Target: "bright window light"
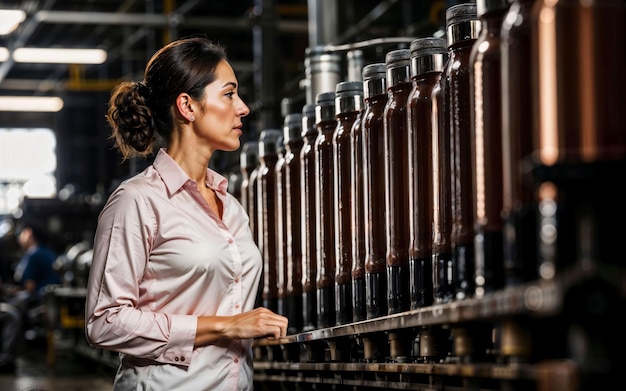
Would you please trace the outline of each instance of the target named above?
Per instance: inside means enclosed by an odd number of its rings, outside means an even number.
[[[8,49],[4,47],[0,47],[0,62],[4,62],[8,60],[9,56],[9,51]]]
[[[0,10],[0,35],[6,35],[12,33],[19,25],[19,24],[25,20],[26,16],[25,12],[22,10]]]
[[[59,112],[63,107],[64,101],[58,97],[35,97],[13,96],[0,96],[0,111],[38,112]]]
[[[56,179],[54,173],[57,167],[56,146],[56,135],[51,129],[40,128],[32,129],[22,129],[0,128],[0,215],[13,213],[19,209],[19,205],[25,196],[33,198],[51,198],[56,197]]]
[[[22,47],[14,50],[13,54],[13,58],[16,62],[27,63],[53,63],[76,64],[101,64],[105,62],[107,57],[106,51],[102,49],[72,49],[50,48],[28,48]]]

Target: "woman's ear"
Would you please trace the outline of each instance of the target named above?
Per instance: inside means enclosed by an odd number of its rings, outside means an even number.
[[[176,99],[176,106],[178,111],[183,118],[188,121],[193,122],[195,118],[193,111],[192,102],[192,98],[186,93],[180,93]]]

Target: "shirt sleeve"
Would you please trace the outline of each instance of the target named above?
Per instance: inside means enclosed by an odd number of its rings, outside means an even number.
[[[89,343],[93,346],[159,362],[188,366],[191,361],[198,317],[191,315],[170,314],[148,311],[149,303],[138,308],[138,302],[140,294],[140,283],[148,263],[153,236],[156,229],[153,213],[143,198],[139,189],[129,185],[121,185],[111,196],[100,214],[94,241],[94,249],[88,284],[86,303],[86,336]]]
[[[18,282],[20,285],[24,285],[27,280],[36,280],[37,276],[37,272],[38,266],[37,264],[39,261],[37,252],[34,252],[29,256],[28,261],[25,262],[25,266],[22,272]]]
[[[36,299],[39,294],[39,291],[42,286],[42,282],[45,277],[44,275],[45,271],[43,266],[45,262],[45,255],[40,251],[35,251],[29,255],[29,256],[19,282],[20,286],[25,287],[26,282],[30,280],[35,283],[34,291],[29,293],[29,295],[32,299]]]

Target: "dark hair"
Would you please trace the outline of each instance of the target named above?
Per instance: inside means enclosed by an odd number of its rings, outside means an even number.
[[[227,59],[225,48],[205,37],[194,36],[173,41],[156,52],[146,65],[143,82],[122,82],[112,91],[106,118],[112,129],[112,137],[124,158],[135,156],[146,156],[152,153],[156,140],[156,132],[169,142],[174,125],[174,121],[171,108],[180,92],[185,92],[195,99],[201,99],[206,86],[215,80],[215,69],[220,62]]]

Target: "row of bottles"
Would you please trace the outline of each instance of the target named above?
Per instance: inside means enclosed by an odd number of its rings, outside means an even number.
[[[613,263],[623,229],[609,228],[611,217],[626,218],[625,208],[620,204],[625,192],[606,185],[621,176],[626,157],[626,122],[616,114],[625,104],[626,79],[623,72],[626,17],[626,3],[615,0],[589,1],[480,0],[449,7],[446,11],[446,37],[418,37],[407,47],[387,51],[384,61],[363,66],[360,80],[337,81],[334,91],[321,92],[299,112],[285,115],[284,130],[263,130],[259,140],[246,143],[242,151],[242,200],[264,258],[262,304],[290,317],[290,333],[339,325],[478,296],[537,279],[551,279],[577,262]]]

